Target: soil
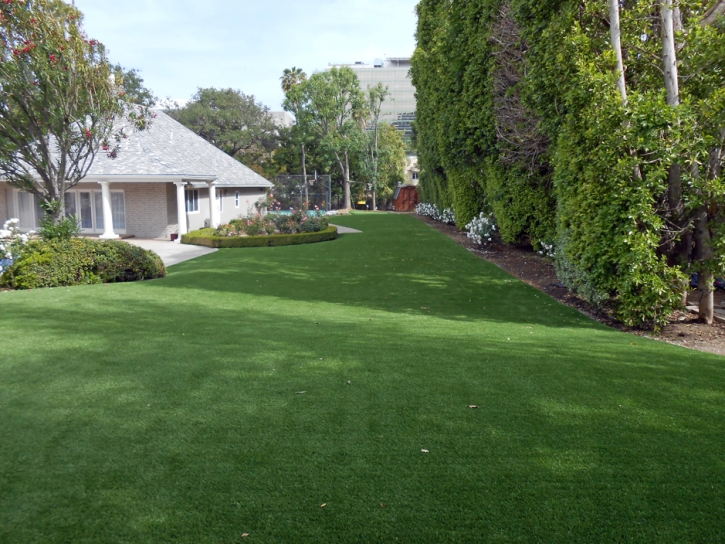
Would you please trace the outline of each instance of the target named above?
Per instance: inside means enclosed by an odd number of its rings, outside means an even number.
[[[667,325],[658,333],[648,330],[627,327],[617,321],[609,311],[595,307],[568,290],[559,280],[551,260],[536,253],[532,249],[508,245],[495,241],[483,246],[476,244],[455,226],[442,223],[427,217],[409,213],[434,228],[445,234],[472,253],[494,264],[528,284],[589,317],[606,325],[631,334],[651,338],[696,350],[725,355],[725,324],[716,322],[711,325],[701,323],[695,313],[678,311],[672,314]],[[725,293],[718,290],[715,294],[715,308],[725,308]],[[695,289],[688,295],[688,305],[697,305],[701,293]]]

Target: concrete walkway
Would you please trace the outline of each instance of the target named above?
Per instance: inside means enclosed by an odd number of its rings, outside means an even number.
[[[199,246],[179,244],[169,241],[163,240],[147,239],[129,238],[124,241],[136,246],[153,251],[159,255],[166,267],[170,266],[211,253],[216,252],[218,249]]]
[[[329,223],[330,226],[334,226],[337,227],[338,234],[357,233],[362,233],[362,231],[355,229],[343,226],[332,224],[334,223]]]

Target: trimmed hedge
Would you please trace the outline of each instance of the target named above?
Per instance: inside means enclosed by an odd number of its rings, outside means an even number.
[[[215,248],[230,248],[253,247],[280,246],[314,243],[337,239],[337,227],[331,226],[321,231],[310,233],[265,235],[259,236],[229,237],[213,236],[214,229],[203,229],[191,232],[182,236],[181,240],[184,244],[205,246]]]
[[[105,241],[82,238],[75,238],[68,240],[33,240],[26,245],[21,255],[8,269],[1,278],[3,286],[18,289],[29,289],[78,285],[137,281],[165,277],[166,271],[162,261],[156,253],[121,241]]]

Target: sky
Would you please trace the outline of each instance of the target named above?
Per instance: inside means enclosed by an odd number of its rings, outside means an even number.
[[[302,67],[308,74],[323,70],[331,63],[371,62],[376,58],[409,56],[414,52],[416,19],[414,11],[417,0],[169,0],[75,0],[76,7],[84,13],[84,27],[89,37],[100,40],[108,49],[111,62],[139,70],[144,82],[160,99],[187,100],[201,87],[234,88],[253,95],[273,111],[281,110],[282,95],[279,78],[285,68]]]

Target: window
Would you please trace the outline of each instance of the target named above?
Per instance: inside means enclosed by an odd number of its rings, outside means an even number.
[[[418,180],[418,172],[412,172],[412,179],[414,180]]]
[[[186,190],[186,213],[194,213],[199,211],[198,192],[197,188],[192,190]]]
[[[240,200],[239,191],[235,192],[235,208],[239,208]]]
[[[114,229],[122,230],[126,230],[125,215],[125,198],[123,192],[111,192],[112,225]]]
[[[34,194],[21,191],[16,194],[18,194],[19,228],[25,230],[32,230],[35,226],[34,208],[35,210]]]
[[[223,210],[223,194],[220,190],[216,195],[217,201],[217,206],[219,211],[222,212]]]
[[[67,217],[76,215],[76,192],[66,192],[64,199],[64,208],[65,216]]]

